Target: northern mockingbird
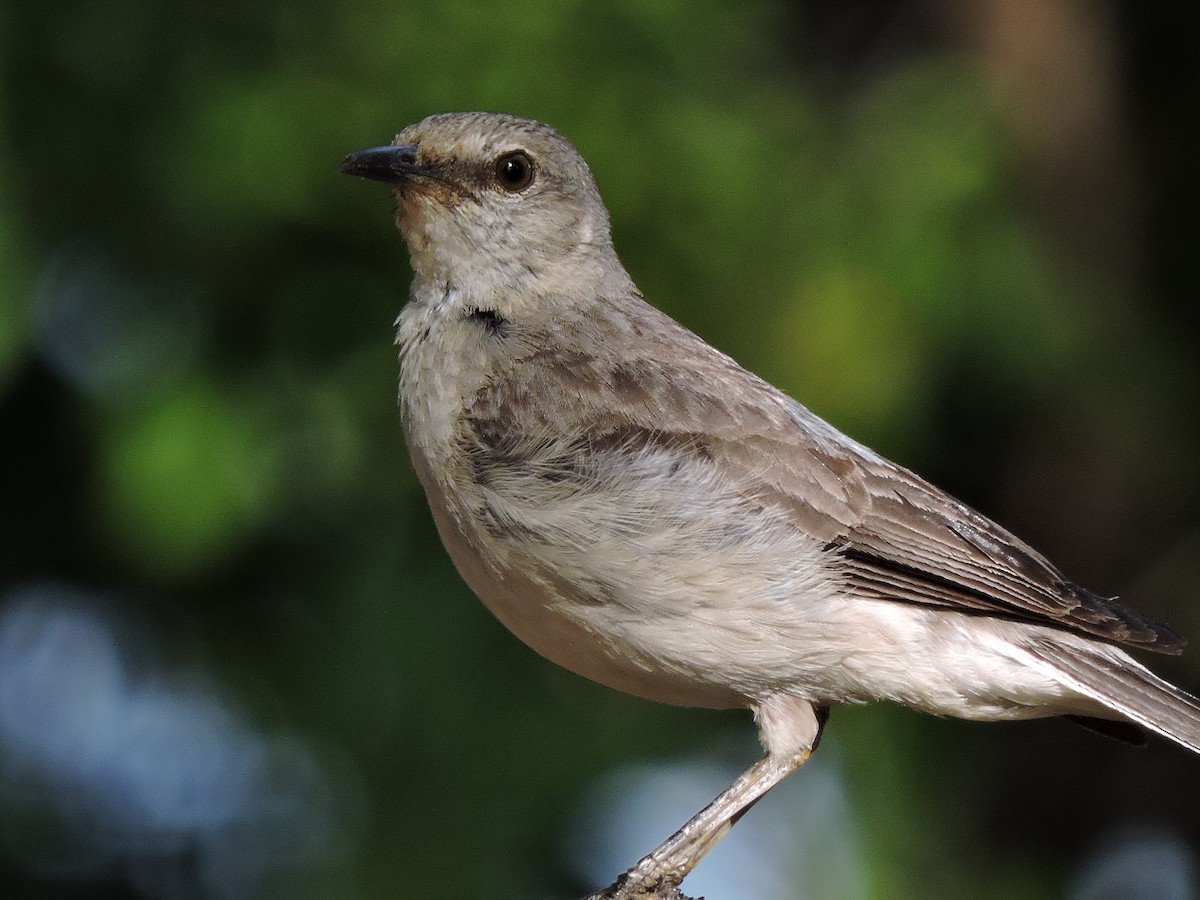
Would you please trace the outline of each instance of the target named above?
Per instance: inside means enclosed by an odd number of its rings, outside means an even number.
[[[611,244],[608,215],[586,162],[566,139],[546,125],[501,114],[435,115],[403,130],[391,144],[346,156],[339,171],[385,183],[396,193],[396,224],[408,245],[414,276],[409,301],[398,317],[401,416],[412,459],[444,545],[468,585],[514,634],[548,659],[617,690],[672,704],[753,710],[766,755],[689,822],[596,897],[629,898],[673,890],[748,807],[809,757],[832,704],[888,699],[933,714],[991,721],[1071,715],[1118,733],[1134,722],[1200,753],[1200,702],[1154,675],[1123,648],[1178,653],[1184,642],[1171,630],[1072,583],[1031,547],[952,497],[852,440],[643,300]]]

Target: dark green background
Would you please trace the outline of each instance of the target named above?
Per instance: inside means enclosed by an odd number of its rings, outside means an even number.
[[[558,898],[585,892],[560,853],[582,795],[595,778],[627,762],[680,758],[734,739],[746,764],[754,757],[749,716],[670,709],[616,695],[550,666],[505,633],[459,581],[441,549],[405,454],[396,412],[392,324],[410,277],[385,190],[332,174],[339,159],[432,112],[480,108],[542,118],[566,133],[590,161],[611,212],[618,251],[649,299],[854,436],[912,467],[1028,539],[1089,588],[1117,595],[1200,641],[1200,325],[1196,316],[1198,20],[1195,4],[531,2],[20,0],[0,7],[0,602],[25,586],[52,581],[95,595],[172,669],[206,672],[216,694],[261,732],[298,735],[316,750],[341,808],[339,850],[303,857],[259,893],[274,897],[511,897],[521,884]],[[820,752],[836,762],[853,810],[869,897],[1063,897],[1084,859],[1113,836],[1144,828],[1200,849],[1200,760],[1160,740],[1135,750],[1054,722],[999,726],[940,721],[892,708],[835,709]],[[0,896],[46,898],[143,897],[123,867],[80,879],[36,865],[40,842],[58,843],[63,823],[51,814],[0,853]],[[1191,690],[1200,689],[1200,651],[1154,666]]]

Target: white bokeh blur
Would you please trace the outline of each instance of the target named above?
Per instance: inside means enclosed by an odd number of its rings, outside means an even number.
[[[236,710],[211,679],[195,669],[166,665],[151,638],[121,619],[103,597],[65,584],[24,585],[0,599],[0,848],[8,859],[50,879],[85,882],[118,873],[149,898],[248,898],[272,895],[272,887],[337,862],[351,853],[363,795],[346,769],[295,735],[267,732]]]
[[[1196,856],[1186,840],[1174,833],[1153,828],[1143,828],[1110,837],[1093,849],[1075,874],[1067,900],[1195,900],[1200,894]]]

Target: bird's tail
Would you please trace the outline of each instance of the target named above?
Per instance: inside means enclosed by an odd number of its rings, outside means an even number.
[[[1052,666],[1058,677],[1073,689],[1134,722],[1200,754],[1200,700],[1160,678],[1116,647],[1098,644],[1065,646],[1047,641],[1039,641],[1029,648],[1039,660]]]

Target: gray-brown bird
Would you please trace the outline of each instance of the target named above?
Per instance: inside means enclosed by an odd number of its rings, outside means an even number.
[[[991,721],[1062,715],[1139,725],[1200,753],[1200,702],[1151,673],[1124,648],[1177,653],[1184,642],[1167,628],[1072,583],[1030,546],[921,478],[853,441],[644,301],[613,250],[607,213],[587,164],[567,140],[546,125],[502,114],[435,115],[400,132],[392,145],[350,154],[339,171],[389,184],[414,273],[410,299],[398,318],[401,414],[409,448],[441,537],[465,582],[515,635],[548,659],[610,687],[669,704],[752,709],[767,755],[599,897],[636,897],[674,889],[744,810],[810,756],[832,704],[886,699],[935,714]]]

